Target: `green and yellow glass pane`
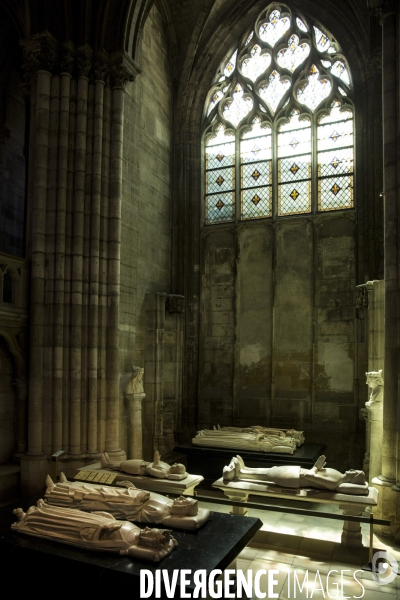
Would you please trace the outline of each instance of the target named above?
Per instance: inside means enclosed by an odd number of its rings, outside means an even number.
[[[246,163],[241,165],[241,184],[242,188],[245,188],[257,186],[263,186],[271,184],[271,164],[269,160],[265,162],[251,163]]]
[[[278,160],[278,182],[288,182],[309,179],[311,176],[311,154],[298,156]]]
[[[213,223],[230,221],[234,219],[235,195],[233,191],[230,192],[217,194],[206,195],[206,223]]]
[[[272,215],[272,190],[271,186],[267,186],[260,188],[255,188],[243,189],[241,193],[242,219],[251,219],[268,217]]]
[[[343,209],[353,207],[353,175],[344,175],[346,176],[323,178],[318,180],[318,207],[320,211]]]
[[[311,211],[311,183],[310,179],[305,181],[299,181],[291,183],[278,184],[278,215],[283,216],[292,214],[307,213]]]
[[[233,166],[225,169],[220,169],[210,170],[206,172],[206,193],[210,194],[233,190],[235,185],[235,174]]]

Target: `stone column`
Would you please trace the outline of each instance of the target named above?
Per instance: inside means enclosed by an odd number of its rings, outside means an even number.
[[[142,403],[147,394],[143,393],[136,393],[134,394],[127,395],[129,403],[129,454],[128,458],[142,458],[143,453],[142,444]]]
[[[46,269],[46,228],[49,155],[50,111],[50,100],[52,73],[56,60],[56,41],[47,33],[34,36],[29,40],[22,40],[25,59],[24,69],[31,88],[34,108],[32,129],[34,136],[30,151],[34,168],[30,171],[32,181],[29,193],[32,208],[31,229],[31,238],[32,242],[30,327],[30,358],[28,391],[29,395],[28,410],[28,453],[21,457],[21,487],[32,492],[41,491],[48,464],[43,445],[44,422],[43,397],[46,392],[45,385],[44,355],[45,341],[44,337],[48,323],[48,318],[45,303]]]
[[[398,93],[398,25],[399,5],[397,1],[390,0],[374,1],[369,2],[381,14],[382,32],[382,41],[383,129],[384,183],[384,225],[385,261],[384,268],[385,290],[385,348],[384,365],[385,399],[383,411],[383,428],[385,433],[382,446],[382,474],[374,480],[374,484],[379,485],[379,507],[375,514],[391,520],[392,526],[382,528],[381,533],[391,535],[396,530],[396,495],[392,488],[396,481],[397,432],[399,384],[398,377],[399,355],[399,277],[398,272],[399,250],[398,175],[398,109],[397,105]]]
[[[25,47],[26,59],[30,68],[39,67],[36,77],[36,99],[34,161],[32,200],[32,259],[31,276],[30,361],[28,423],[28,455],[35,456],[43,455],[43,390],[44,371],[43,367],[44,349],[44,332],[46,324],[45,297],[45,281],[46,233],[46,215],[49,133],[50,105],[51,72],[55,59],[55,55],[52,51],[52,40],[47,37],[36,37]]]
[[[142,402],[146,395],[144,392],[143,381],[144,369],[136,366],[132,366],[132,375],[125,387],[125,393],[129,403],[129,458],[133,459],[142,458],[143,454],[142,441]]]
[[[124,87],[128,82],[133,81],[138,71],[135,63],[125,53],[113,55],[110,59],[113,82],[111,114],[111,130],[109,194],[108,231],[108,293],[107,352],[107,392],[106,415],[106,451],[115,457],[124,454],[119,445],[119,408],[120,404],[119,383],[119,338],[118,334],[119,320],[120,274],[121,216],[123,149]]]
[[[369,471],[369,481],[371,482],[381,474],[382,468],[382,451],[383,429],[383,402],[371,403],[373,402],[367,402],[366,407],[368,411],[368,417],[369,425],[368,429],[370,434]]]
[[[71,325],[70,372],[71,376],[70,391],[70,428],[69,453],[74,455],[82,453],[81,438],[81,417],[82,355],[82,312],[83,278],[84,211],[86,162],[88,82],[88,75],[91,64],[89,54],[85,47],[77,55],[78,72],[76,116],[74,182],[72,249]]]

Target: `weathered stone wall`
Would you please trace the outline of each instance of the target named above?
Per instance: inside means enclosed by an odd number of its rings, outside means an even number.
[[[168,67],[168,52],[166,35],[162,18],[157,8],[153,7],[144,26],[141,48],[137,58],[141,71],[134,83],[128,85],[125,100],[123,195],[122,206],[121,285],[120,342],[121,400],[121,430],[121,444],[125,449],[127,432],[126,408],[121,392],[134,364],[144,366],[144,339],[145,321],[144,306],[145,294],[149,292],[169,292],[171,268],[170,209],[171,109],[171,85]],[[143,418],[148,431],[152,431],[152,423],[146,423],[151,417],[144,401]],[[144,378],[146,392],[146,372]]]
[[[351,466],[347,463],[362,456],[362,436],[357,447],[356,437],[358,418],[358,394],[355,356],[356,350],[355,323],[355,277],[356,265],[354,212],[321,215],[314,220],[308,216],[269,222],[242,223],[237,229],[225,226],[206,227],[203,237],[203,275],[202,310],[199,412],[199,426],[256,424],[305,429],[307,440],[326,443],[329,438],[329,461],[340,468]],[[334,436],[330,439],[334,423]]]

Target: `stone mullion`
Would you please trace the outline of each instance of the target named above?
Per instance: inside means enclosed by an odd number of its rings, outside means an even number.
[[[45,322],[45,307],[44,303],[45,291],[46,218],[47,176],[49,139],[50,94],[51,73],[47,70],[40,69],[37,73],[36,97],[34,157],[35,165],[33,173],[32,206],[32,253],[31,286],[30,370],[28,424],[28,455],[43,455],[43,388],[44,378],[43,359],[44,341],[43,337]]]
[[[87,116],[86,164],[85,178],[84,221],[83,265],[82,294],[82,367],[81,390],[81,443],[82,451],[86,451],[87,447],[88,396],[89,356],[88,348],[89,340],[89,332],[88,328],[89,318],[90,273],[91,228],[92,180],[93,140],[94,96],[94,84],[89,82],[88,91]]]
[[[88,80],[87,73],[79,76],[77,84],[77,101],[75,147],[75,174],[73,212],[72,253],[71,319],[70,370],[71,374],[70,393],[70,454],[81,454],[81,396],[82,372],[82,311],[83,287],[84,213],[86,160],[87,124]]]
[[[70,89],[69,116],[68,148],[67,173],[66,213],[65,230],[65,263],[64,296],[63,343],[64,347],[63,358],[63,426],[62,434],[63,436],[63,449],[69,451],[70,438],[69,434],[70,430],[70,406],[69,402],[71,385],[70,372],[71,356],[69,351],[71,342],[71,300],[72,278],[72,240],[73,218],[74,178],[75,154],[76,110],[76,81],[71,80]]]
[[[106,397],[107,393],[106,380],[106,357],[107,335],[107,281],[108,247],[107,243],[108,237],[108,207],[110,180],[110,166],[111,114],[111,89],[105,85],[104,94],[103,121],[102,155],[101,172],[101,191],[100,224],[99,289],[99,346],[98,367],[100,374],[98,381],[97,398],[98,396],[98,412],[97,416],[98,430],[98,440],[99,450],[104,450],[105,446],[106,426]]]
[[[64,289],[66,272],[65,267],[66,237],[67,184],[68,174],[68,146],[69,132],[71,76],[69,72],[62,72],[60,78],[60,117],[58,151],[57,211],[56,216],[54,301],[53,326],[53,378],[54,382],[53,397],[53,451],[64,447],[63,440],[63,380],[64,334]]]
[[[119,317],[120,273],[121,218],[122,175],[123,157],[123,138],[124,90],[118,81],[112,91],[111,134],[110,186],[109,201],[108,258],[108,310],[107,333],[107,363],[106,372],[107,378],[106,451],[119,452],[119,341],[118,337]]]
[[[98,392],[97,387],[98,379],[99,307],[99,263],[100,241],[100,214],[102,179],[103,124],[104,86],[104,80],[96,78],[94,94],[93,164],[92,199],[90,229],[90,266],[89,331],[88,381],[88,442],[87,449],[89,453],[94,453],[98,450],[97,435],[97,400]]]
[[[54,417],[53,398],[54,385],[53,378],[53,321],[55,262],[55,239],[57,200],[58,148],[60,101],[60,76],[53,76],[51,80],[50,97],[49,138],[48,167],[46,220],[46,270],[45,293],[45,316],[46,322],[44,334],[44,383],[43,400],[44,404],[43,419],[44,426],[43,439],[43,446],[46,454],[51,453],[53,446],[52,438]]]

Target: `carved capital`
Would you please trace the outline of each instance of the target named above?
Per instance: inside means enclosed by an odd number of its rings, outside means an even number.
[[[57,42],[53,36],[47,32],[33,36],[26,40],[22,40],[20,43],[23,49],[24,59],[23,68],[26,82],[29,83],[39,70],[44,70],[52,73],[56,68],[58,61],[58,46]]]
[[[109,63],[110,65],[110,72],[112,76],[112,83],[113,87],[122,88],[129,82],[134,81],[136,75],[140,73],[140,69],[135,62],[127,53],[123,52],[124,53],[116,53],[111,55]]]
[[[90,70],[92,66],[92,52],[89,46],[85,45],[77,50],[76,57],[76,64],[79,77],[88,77]]]
[[[75,64],[73,49],[73,44],[64,44],[61,50],[60,57],[60,73],[67,73],[72,74]]]
[[[108,65],[106,61],[102,58],[98,58],[95,60],[94,67],[95,81],[105,81],[105,79],[108,73]]]
[[[171,314],[177,313],[180,314],[184,312],[185,304],[185,300],[184,296],[178,295],[168,295],[166,299],[166,310]]]

